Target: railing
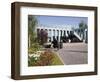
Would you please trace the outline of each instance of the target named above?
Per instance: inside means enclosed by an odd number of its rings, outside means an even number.
[[[80,40],[82,40],[81,34],[78,34],[78,33],[74,31],[74,35]]]

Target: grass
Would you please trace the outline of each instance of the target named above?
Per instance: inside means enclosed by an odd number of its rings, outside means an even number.
[[[54,57],[52,61],[52,64],[50,65],[64,65],[60,59],[55,52],[53,55]]]

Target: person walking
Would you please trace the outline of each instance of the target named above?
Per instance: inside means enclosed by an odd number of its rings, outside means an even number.
[[[53,42],[52,40],[53,48],[58,48],[58,41],[54,38]]]

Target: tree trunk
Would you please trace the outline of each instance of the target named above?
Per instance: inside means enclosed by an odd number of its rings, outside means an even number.
[[[30,35],[29,34],[28,41],[28,47],[30,48],[31,43],[30,39]]]

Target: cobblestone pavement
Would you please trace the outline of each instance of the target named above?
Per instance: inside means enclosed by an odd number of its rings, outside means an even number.
[[[88,54],[87,49],[87,44],[83,43],[63,43],[63,48],[58,50],[57,51],[58,55],[65,65],[69,65],[80,64],[85,64],[89,62],[87,62],[88,60],[88,56],[87,52]]]

